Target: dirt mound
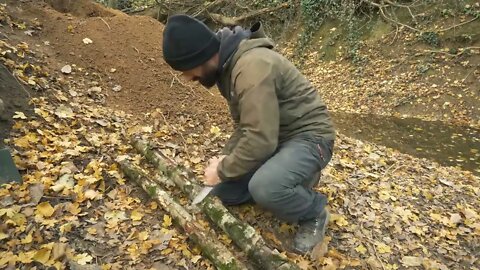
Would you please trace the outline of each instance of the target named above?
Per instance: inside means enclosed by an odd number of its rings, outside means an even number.
[[[74,73],[80,74],[86,72],[97,75],[99,83],[102,87],[102,93],[106,95],[106,104],[114,108],[121,109],[135,115],[141,115],[159,109],[169,118],[184,116],[188,119],[192,116],[202,122],[209,115],[221,113],[222,117],[228,117],[226,108],[221,97],[215,89],[210,92],[196,85],[191,85],[181,82],[181,78],[170,69],[163,59],[162,52],[162,39],[163,25],[152,18],[141,16],[128,16],[120,12],[108,17],[75,17],[70,14],[99,14],[110,11],[95,4],[86,5],[82,6],[80,2],[88,3],[83,0],[70,6],[69,14],[58,12],[67,5],[69,1],[50,1],[55,8],[40,5],[34,2],[29,2],[22,8],[23,13],[18,16],[36,18],[42,25],[42,39],[36,40],[42,44],[47,40],[50,45],[50,50],[46,52],[52,62],[48,64],[56,68],[55,72],[60,72],[61,67],[68,64],[73,66]],[[82,41],[87,38],[93,42],[87,45]]]
[[[70,13],[75,16],[80,17],[109,17],[119,13],[117,11],[110,9],[104,7],[97,3],[93,2],[89,0],[47,0],[46,2],[52,7],[56,10],[63,13]]]

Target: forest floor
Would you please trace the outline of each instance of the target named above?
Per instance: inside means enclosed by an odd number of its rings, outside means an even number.
[[[1,136],[6,146],[10,147],[23,176],[23,183],[2,185],[0,191],[0,269],[46,269],[50,266],[74,269],[213,269],[212,263],[202,256],[199,248],[187,240],[187,234],[173,225],[171,217],[136,185],[127,181],[117,166],[116,157],[129,155],[135,163],[144,164],[128,142],[135,135],[150,139],[164,155],[200,174],[207,160],[218,154],[232,129],[226,104],[217,92],[186,83],[163,62],[161,49],[163,25],[151,18],[125,15],[82,0],[68,8],[55,1],[50,5],[40,1],[11,1],[0,5],[0,59],[2,63],[0,98],[9,103],[0,120]],[[315,260],[307,256],[302,257],[289,252],[290,240],[296,229],[295,225],[280,222],[256,206],[248,205],[229,208],[233,213],[256,228],[271,247],[298,264],[303,269],[402,269],[412,267],[428,269],[479,269],[480,225],[480,179],[471,173],[400,153],[392,149],[352,139],[339,133],[333,160],[323,174],[317,189],[328,196],[333,218],[327,233],[328,250]],[[244,256],[235,249],[226,235],[219,233],[219,239],[245,260]],[[186,205],[188,200],[179,198]]]

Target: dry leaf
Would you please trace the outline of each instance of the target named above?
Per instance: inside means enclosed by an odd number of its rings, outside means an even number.
[[[49,260],[51,253],[51,249],[47,248],[43,248],[39,250],[38,250],[33,257],[33,260],[36,261],[37,261],[43,264],[46,264]]]
[[[423,262],[423,258],[419,257],[411,256],[403,256],[401,260],[402,264],[407,267],[412,267],[421,266]]]
[[[69,107],[66,106],[62,104],[55,110],[55,115],[56,115],[60,118],[72,118],[74,115],[73,110]]]
[[[143,217],[144,215],[137,210],[133,210],[131,214],[131,217],[132,221],[140,221]]]
[[[66,65],[62,67],[61,72],[65,74],[70,74],[72,71],[72,67],[70,65]]]
[[[90,262],[92,262],[93,258],[92,256],[91,256],[87,253],[83,253],[75,256],[74,258],[79,265],[85,265]]]
[[[39,204],[38,204],[35,212],[36,214],[46,218],[51,217],[54,212],[54,208],[51,206],[49,202],[43,202]]]
[[[89,45],[87,44],[91,44],[94,42],[92,40],[88,38],[85,38],[82,40],[84,44]]]
[[[24,120],[27,119],[26,115],[22,112],[18,112],[19,111],[15,112],[15,113],[12,118],[15,119],[20,119]]]
[[[165,215],[164,214],[163,219],[162,227],[167,228],[171,226],[172,224],[172,220],[170,216],[169,215]]]

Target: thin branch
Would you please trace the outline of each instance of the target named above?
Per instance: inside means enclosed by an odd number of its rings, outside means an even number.
[[[241,16],[231,17],[227,17],[219,14],[213,13],[209,13],[210,17],[215,21],[224,25],[232,26],[237,25],[242,21],[267,13],[273,12],[280,9],[285,8],[289,8],[290,4],[286,2],[274,7],[269,7],[261,9],[245,14]]]
[[[111,28],[109,24],[101,17],[99,18],[105,23],[109,30],[111,30]]]
[[[207,11],[212,7],[217,6],[221,4],[227,0],[216,0],[212,2],[205,6],[200,10],[192,14],[193,17],[197,17],[203,13],[203,12]]]
[[[417,53],[413,56],[419,56],[424,55],[428,53],[444,54],[455,57],[463,54],[469,50],[480,50],[480,47],[466,47],[462,48],[458,48],[459,52],[455,54],[446,51],[436,50],[424,50],[424,51],[420,53]]]
[[[398,25],[400,25],[409,29],[413,31],[421,33],[422,31],[418,29],[408,25],[395,20],[386,15],[382,6],[379,6],[379,10],[382,16],[383,17],[387,20]],[[368,0],[367,3],[369,3]]]
[[[476,17],[468,21],[454,25],[447,28],[435,31],[436,32],[444,32],[455,28],[472,22],[480,18],[480,16],[476,16]]]
[[[406,8],[409,12],[409,13],[414,21],[416,22],[416,17],[413,13],[411,9],[411,6],[409,5],[397,4],[399,3],[392,2],[389,0],[383,0],[387,3],[393,6],[398,7]]]

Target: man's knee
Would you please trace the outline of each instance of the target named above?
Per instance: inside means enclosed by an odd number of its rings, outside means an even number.
[[[264,207],[270,208],[276,204],[281,196],[282,192],[282,188],[278,185],[278,181],[274,181],[274,179],[270,179],[270,177],[253,177],[250,182],[248,186],[249,193],[250,193],[254,201],[258,204]]]

